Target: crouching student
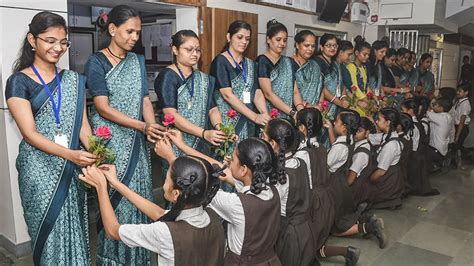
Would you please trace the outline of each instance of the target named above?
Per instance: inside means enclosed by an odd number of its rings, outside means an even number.
[[[432,110],[428,111],[426,115],[429,121],[430,129],[430,142],[427,156],[430,161],[431,171],[435,171],[446,165],[446,156],[448,152],[448,146],[454,136],[454,121],[449,112],[452,106],[452,102],[448,99],[442,98],[438,98],[432,105]]]
[[[380,145],[377,149],[377,169],[371,174],[370,179],[374,189],[371,193],[373,208],[395,208],[401,205],[401,200],[404,189],[404,184],[403,177],[399,163],[403,149],[403,145],[399,139],[396,129],[400,122],[400,114],[393,108],[383,108],[378,114],[376,122],[378,129],[381,133],[369,135],[369,140],[372,145]]]
[[[274,151],[278,156],[278,173],[279,179],[286,179],[287,183],[276,185],[280,195],[281,205],[281,225],[280,232],[276,246],[277,253],[283,265],[314,265],[317,261],[313,239],[310,226],[311,220],[309,213],[311,209],[311,194],[310,185],[306,163],[302,160],[294,156],[298,144],[296,132],[293,125],[287,120],[279,119],[272,119],[267,125],[262,133],[262,139],[270,143]]]
[[[378,240],[380,248],[384,248],[386,244],[386,237],[384,231],[383,219],[373,216],[365,217],[360,214],[366,209],[367,204],[356,205],[353,196],[352,191],[347,181],[347,176],[352,159],[352,155],[354,150],[354,137],[359,127],[360,116],[355,111],[343,111],[338,114],[333,129],[331,123],[326,123],[328,130],[330,139],[334,139],[336,134],[338,136],[331,149],[328,154],[328,166],[331,173],[331,189],[335,192],[336,208],[336,215],[332,233],[337,236],[348,236],[363,233],[369,233],[374,235]]]
[[[92,167],[85,169],[79,178],[97,189],[100,211],[105,231],[108,237],[114,240],[120,240],[130,247],[142,247],[158,254],[158,264],[163,265],[222,265],[224,260],[224,232],[218,216],[214,210],[205,207],[211,200],[216,193],[218,186],[218,170],[205,160],[199,158],[186,156],[172,159],[172,165],[168,172],[163,188],[165,198],[174,204],[171,210],[167,211],[158,206],[134,192],[118,180],[115,166],[109,165],[107,169]],[[133,204],[142,212],[155,222],[151,224],[120,224],[111,205],[107,188],[108,184]]]
[[[228,222],[227,227],[227,243],[228,249],[225,256],[225,265],[241,265],[274,266],[282,265],[275,251],[275,247],[280,229],[280,197],[275,184],[286,184],[286,176],[278,176],[275,171],[276,159],[271,146],[263,140],[255,138],[248,138],[237,144],[233,152],[229,167],[225,172],[226,176],[221,178],[221,180],[235,186],[237,193],[232,193],[219,190],[209,205],[223,219]],[[214,164],[218,162],[195,150],[184,143],[181,133],[176,130],[168,136],[173,143],[186,154],[202,157]],[[167,142],[166,149],[171,151],[171,145]]]
[[[426,127],[427,121],[418,119],[418,110],[420,110],[420,98],[416,98],[412,99],[408,99],[401,103],[401,111],[408,114],[412,119],[414,125],[412,138],[412,150],[413,152],[408,160],[407,167],[407,181],[410,188],[409,194],[423,196],[438,195],[440,191],[432,188],[428,174],[428,168],[426,154],[429,142],[429,129]]]
[[[310,182],[312,207],[310,211],[311,223],[311,229],[318,258],[323,258],[337,256],[343,256],[347,265],[356,265],[360,255],[360,249],[351,246],[345,247],[325,245],[328,239],[335,219],[336,211],[335,194],[329,185],[329,172],[326,165],[327,157],[327,152],[323,144],[318,142],[317,135],[321,130],[323,126],[323,119],[320,111],[315,108],[306,108],[298,112],[297,117],[297,126],[300,132],[300,143],[297,151],[294,156],[301,159],[306,163]]]
[[[370,203],[371,199],[370,193],[371,189],[370,176],[375,169],[375,165],[371,158],[371,146],[367,139],[372,130],[374,132],[374,124],[366,117],[361,117],[359,124],[357,133],[355,135],[355,148],[352,157],[352,163],[346,176],[347,182],[351,189],[353,194],[353,198],[354,202],[357,206],[362,203]]]

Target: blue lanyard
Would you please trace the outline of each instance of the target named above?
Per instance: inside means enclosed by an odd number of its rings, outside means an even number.
[[[190,74],[191,82],[191,89],[189,90],[188,91],[190,95],[191,98],[193,98],[194,94],[194,81],[193,76],[194,72],[192,72],[191,76]],[[186,78],[183,73],[179,67],[177,63],[175,65],[179,73],[181,78],[186,82]]]
[[[56,105],[52,94],[50,89],[45,82],[33,64],[31,68],[42,84],[42,85],[48,94],[53,109],[57,127],[57,129],[60,129],[60,119],[59,115],[61,106],[61,88],[59,76],[57,70],[56,66],[55,68],[56,80],[58,88],[58,104]]]
[[[235,59],[231,53],[229,49],[227,49],[227,52],[230,56],[234,62],[236,66],[236,68],[242,72],[243,72],[243,76],[245,88],[247,88],[247,66],[245,62],[245,58],[243,59],[242,60],[242,68],[241,66]]]

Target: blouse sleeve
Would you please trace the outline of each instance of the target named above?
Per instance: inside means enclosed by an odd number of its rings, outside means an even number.
[[[173,70],[168,68],[164,68],[159,74],[155,80],[154,84],[154,88],[156,93],[158,97],[158,105],[160,109],[167,108],[173,108],[177,109],[177,91],[180,85],[179,77],[175,74]]]
[[[262,55],[257,58],[258,77],[261,78],[270,78],[270,74],[273,68],[272,64],[268,58],[266,56]]]
[[[215,58],[215,59],[212,63],[210,69],[210,75],[214,77],[215,79],[216,86],[214,87],[217,89],[227,88],[232,86],[231,83],[231,77],[229,71],[231,70],[227,65],[227,60],[224,56],[220,55]]]
[[[208,90],[211,90],[208,92],[208,96],[209,110],[217,106],[217,105],[214,98],[214,92],[217,88],[217,83],[216,78],[210,75],[209,76],[209,85]]]
[[[87,87],[92,97],[99,96],[109,96],[105,77],[106,75],[105,70],[103,65],[98,57],[95,53],[94,55],[90,56],[85,66],[84,74],[87,76]]]
[[[17,73],[10,76],[7,81],[5,91],[5,99],[8,100],[9,98],[16,97],[28,100],[32,99],[31,98],[31,94],[29,90],[28,89],[26,76],[23,75],[23,74]]]

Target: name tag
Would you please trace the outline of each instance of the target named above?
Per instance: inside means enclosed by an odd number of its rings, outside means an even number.
[[[66,148],[69,148],[68,142],[68,138],[65,134],[61,134],[61,133],[57,135],[54,138],[54,142],[57,144],[62,146]]]
[[[244,91],[243,94],[243,102],[246,104],[250,104],[251,102],[251,95],[249,91]]]

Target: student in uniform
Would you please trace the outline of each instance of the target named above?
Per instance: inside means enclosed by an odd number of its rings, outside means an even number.
[[[296,83],[295,76],[296,70],[291,58],[283,55],[283,51],[287,46],[288,32],[286,27],[274,19],[272,19],[267,24],[266,40],[267,46],[267,51],[263,54],[257,57],[259,85],[267,101],[267,107],[270,111],[273,107],[281,111],[281,116],[288,118],[293,118],[298,110],[304,108],[304,104]]]
[[[456,156],[459,166],[462,159],[463,145],[465,140],[469,134],[469,124],[471,120],[470,115],[471,111],[471,107],[469,99],[470,93],[470,84],[464,84],[459,87],[457,91],[457,100],[454,106],[455,135],[455,140],[454,138],[455,146]]]
[[[409,160],[412,155],[413,151],[413,132],[414,124],[411,116],[407,114],[402,112],[400,115],[400,124],[397,129],[400,141],[403,145],[403,148],[399,163],[405,186],[404,193],[405,197],[411,190],[411,186],[409,185],[407,172],[408,170],[408,164]]]
[[[159,149],[159,155],[168,158],[171,164],[163,188],[165,198],[174,204],[171,210],[167,211],[145,198],[141,196],[125,185],[118,179],[115,165],[103,165],[100,170],[94,166],[82,169],[83,174],[78,178],[96,188],[98,196],[100,212],[106,234],[112,240],[120,240],[130,248],[141,247],[157,253],[159,265],[222,265],[224,258],[224,232],[218,216],[215,211],[205,207],[212,199],[218,190],[218,180],[221,170],[213,166],[205,160],[195,157],[187,156],[176,158],[170,147],[169,150]],[[108,184],[121,194],[154,222],[150,224],[120,224],[113,209],[109,197]]]
[[[362,212],[366,209],[367,204],[356,205],[353,196],[352,192],[347,181],[347,174],[350,166],[355,143],[354,137],[359,128],[360,116],[354,111],[343,111],[338,114],[333,128],[330,122],[326,122],[331,140],[336,139],[328,154],[327,161],[328,167],[331,174],[330,178],[331,186],[335,194],[336,206],[336,215],[332,233],[337,236],[348,236],[360,233],[370,233],[377,237],[380,248],[384,248],[386,244],[386,237],[383,228],[383,220],[379,218],[370,219],[367,223],[361,216]],[[335,134],[339,137],[335,138]]]
[[[430,161],[430,165],[434,168],[430,169],[434,171],[439,169],[439,167],[443,166],[448,152],[448,147],[454,135],[455,128],[454,127],[454,120],[448,112],[452,107],[452,103],[449,99],[441,98],[436,100],[432,105],[432,109],[426,113],[430,126],[430,144],[427,155]]]
[[[274,151],[278,156],[278,174],[282,180],[286,177],[287,181],[285,184],[276,185],[280,195],[281,205],[281,225],[280,232],[276,246],[277,253],[283,265],[314,265],[317,261],[313,238],[311,232],[311,220],[308,214],[311,209],[311,196],[310,183],[306,163],[302,160],[293,156],[298,144],[296,132],[293,125],[289,121],[277,118],[270,121],[262,133],[262,139],[270,143]]]
[[[329,172],[326,164],[327,156],[327,152],[324,146],[318,142],[317,135],[321,131],[323,124],[323,119],[319,110],[315,108],[306,108],[298,112],[297,117],[297,127],[299,130],[301,140],[297,151],[294,156],[301,159],[306,163],[310,182],[312,207],[310,211],[311,221],[311,229],[318,257],[323,258],[335,256],[343,256],[346,261],[346,265],[356,265],[360,254],[360,249],[351,246],[343,247],[326,245],[326,242],[329,237],[336,213],[335,194],[330,188],[329,183]]]
[[[430,180],[428,176],[428,167],[426,158],[426,154],[429,142],[429,133],[425,128],[420,120],[419,121],[417,112],[420,108],[420,98],[405,99],[401,106],[401,111],[407,114],[411,117],[414,124],[412,139],[412,154],[408,160],[407,169],[407,181],[410,188],[410,194],[423,196],[438,195],[439,191],[431,187]]]
[[[371,159],[371,146],[367,139],[370,133],[374,131],[375,125],[366,117],[361,117],[358,127],[357,133],[355,135],[355,143],[354,152],[352,156],[352,163],[346,176],[347,182],[351,189],[352,190],[354,203],[358,205],[365,202],[370,203],[371,198],[369,193],[371,184],[370,181],[370,176],[375,169],[375,165]]]
[[[228,169],[225,173],[226,177],[221,180],[235,186],[238,193],[232,193],[219,190],[209,205],[219,216],[227,222],[227,250],[225,258],[225,265],[238,265],[277,266],[282,265],[275,251],[275,247],[280,229],[280,201],[279,192],[274,186],[278,184],[282,185],[286,183],[286,175],[276,175],[276,158],[271,146],[266,141],[256,138],[249,138],[238,143],[233,152]],[[168,138],[186,154],[201,157],[213,163],[219,162],[191,148],[185,144],[179,131],[174,131]]]
[[[373,185],[374,190],[370,192],[372,197],[372,208],[394,208],[401,205],[401,199],[404,188],[404,182],[399,163],[403,148],[403,145],[399,139],[397,132],[397,128],[400,122],[400,115],[396,109],[392,108],[384,108],[378,113],[376,123],[378,129],[381,133],[369,135],[369,140],[372,145],[380,145],[377,149],[377,169],[370,175],[370,180]]]

